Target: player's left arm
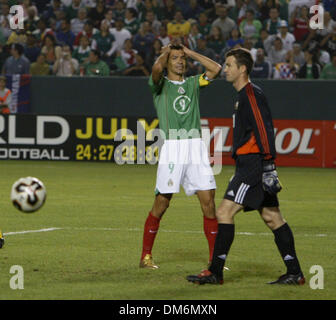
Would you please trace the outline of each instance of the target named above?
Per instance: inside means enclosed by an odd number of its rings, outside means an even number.
[[[263,162],[262,184],[265,191],[273,195],[277,194],[282,188],[276,169],[276,166],[274,161],[275,157],[274,134],[272,119],[265,107],[267,103],[266,99],[257,99],[254,94],[252,86],[247,86],[246,89],[247,96],[246,107],[247,115],[252,126],[258,147],[261,150],[264,157]]]
[[[190,49],[184,46],[183,45],[184,54],[185,52],[186,56],[191,58],[192,59],[197,61],[206,69],[205,76],[206,79],[211,80],[215,79],[219,74],[222,69],[222,66],[213,60]]]

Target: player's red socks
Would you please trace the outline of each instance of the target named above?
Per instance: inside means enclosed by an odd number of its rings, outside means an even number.
[[[214,248],[214,246],[218,230],[218,223],[216,218],[208,218],[205,216],[203,216],[203,226],[205,235],[208,241],[209,249],[209,261],[213,260],[212,259]]]
[[[154,217],[150,211],[149,214],[147,218],[144,226],[143,243],[143,247],[142,251],[141,260],[143,259],[146,254],[151,254],[152,249],[156,235],[158,231],[160,223],[160,218]]]

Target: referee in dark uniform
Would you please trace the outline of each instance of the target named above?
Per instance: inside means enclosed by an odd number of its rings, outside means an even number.
[[[269,284],[292,284],[303,285],[305,281],[296,253],[294,243],[294,238],[290,228],[280,213],[277,194],[281,189],[274,161],[276,156],[273,121],[266,97],[260,88],[249,81],[249,75],[253,66],[253,60],[250,51],[240,48],[230,50],[226,55],[225,68],[226,80],[232,83],[238,94],[234,107],[233,120],[233,145],[232,156],[235,160],[236,164],[235,174],[230,181],[223,200],[217,210],[216,214],[218,222],[218,233],[216,239],[212,261],[210,267],[197,275],[191,275],[187,277],[188,281],[201,284],[223,284],[223,270],[225,262],[234,238],[234,216],[241,210],[247,211],[258,210],[261,217],[274,234],[274,239],[288,272]]]

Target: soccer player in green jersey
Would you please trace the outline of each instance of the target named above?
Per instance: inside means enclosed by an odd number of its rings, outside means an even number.
[[[141,268],[158,269],[151,256],[155,238],[159,228],[160,220],[168,207],[174,193],[178,193],[181,184],[187,195],[197,194],[203,214],[203,220],[204,232],[209,244],[209,257],[211,261],[217,230],[217,222],[215,214],[215,204],[214,200],[216,185],[209,162],[207,148],[201,138],[199,99],[200,88],[208,86],[212,80],[216,78],[222,67],[216,62],[181,45],[175,45],[171,44],[162,48],[162,53],[154,63],[149,81],[149,85],[153,95],[153,99],[159,120],[161,133],[165,136],[164,144],[161,149],[157,173],[155,196],[154,204],[145,222],[143,240],[143,246],[140,264]],[[187,57],[197,61],[206,69],[204,74],[189,77],[185,77]],[[167,75],[163,76],[166,69]]]

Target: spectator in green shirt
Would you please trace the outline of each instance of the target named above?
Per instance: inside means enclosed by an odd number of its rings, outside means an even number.
[[[77,60],[79,63],[81,65],[88,62],[89,52],[90,54],[91,49],[89,45],[89,39],[85,34],[81,35],[79,42],[80,45],[74,51],[72,55],[73,58],[77,59]]]
[[[264,24],[264,28],[267,30],[270,35],[273,35],[278,33],[278,26],[281,20],[279,16],[279,12],[277,8],[274,7],[270,9],[269,14],[270,19],[265,20]]]
[[[198,27],[200,32],[203,36],[207,36],[210,32],[211,28],[211,24],[209,22],[208,17],[206,13],[207,12],[201,12],[198,19]]]
[[[109,66],[103,61],[100,58],[100,53],[98,50],[92,49],[89,55],[89,63],[85,65],[85,75],[94,76],[109,76],[110,72]]]
[[[252,38],[255,42],[259,38],[261,29],[262,29],[262,25],[260,21],[257,19],[255,19],[255,14],[253,10],[249,8],[246,13],[246,19],[242,20],[239,27],[240,29],[241,34],[243,38],[247,37]]]
[[[315,51],[309,50],[304,51],[304,56],[305,62],[301,67],[298,73],[298,78],[307,79],[318,79],[320,75],[320,70],[321,68],[318,62],[317,56]]]
[[[91,47],[100,51],[102,59],[108,63],[110,63],[112,59],[112,56],[116,49],[115,44],[115,38],[113,34],[109,31],[109,26],[110,28],[108,21],[104,20],[103,20],[100,27],[100,31],[93,35],[92,39],[92,43]]]
[[[70,20],[76,18],[78,16],[78,12],[79,8],[85,7],[83,6],[85,5],[81,4],[81,0],[72,0],[72,1],[71,5],[65,8],[66,17]]]
[[[336,53],[332,54],[331,63],[327,64],[324,66],[320,77],[322,79],[333,80],[335,79],[336,81]]]
[[[125,28],[134,36],[138,31],[140,25],[138,20],[137,17],[137,10],[131,7],[126,9],[124,22],[125,24]]]

